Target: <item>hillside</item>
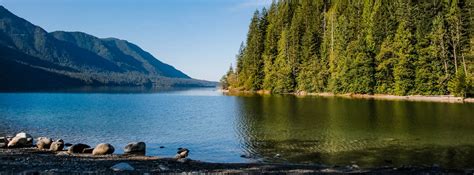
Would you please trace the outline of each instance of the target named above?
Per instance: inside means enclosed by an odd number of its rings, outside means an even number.
[[[270,8],[255,12],[250,24],[246,42],[242,46],[238,55],[236,68],[231,68],[221,81],[224,87],[253,91],[262,90],[278,93],[311,92],[353,93],[360,94],[428,95],[448,95],[465,96],[473,92],[472,88],[474,80],[474,2],[466,0],[444,1],[412,1],[408,0],[394,1],[371,1],[367,0],[351,1],[338,0],[334,1],[290,0],[274,1]]]
[[[214,86],[216,83],[192,79],[187,75],[171,66],[160,61],[136,45],[124,40],[112,38],[102,39],[80,32],[64,32],[60,31],[50,33],[13,14],[0,5],[0,59],[2,63],[0,67],[0,90],[58,89],[65,88],[72,88],[84,86],[129,86],[164,87]]]

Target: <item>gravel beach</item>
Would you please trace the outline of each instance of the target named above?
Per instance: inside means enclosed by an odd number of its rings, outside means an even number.
[[[69,154],[64,151],[59,152],[41,151],[34,147],[28,148],[4,149],[0,148],[0,174],[105,174],[113,174],[117,173],[132,174],[151,174],[174,173],[210,173],[214,174],[229,173],[249,173],[253,174],[268,173],[272,174],[289,173],[305,174],[322,173],[375,173],[394,174],[455,173],[473,173],[474,170],[458,170],[444,169],[436,166],[426,167],[413,167],[409,166],[394,168],[396,167],[382,167],[367,169],[360,169],[357,165],[339,166],[310,165],[302,164],[278,164],[256,163],[211,163],[192,160],[189,159],[178,161],[172,158],[164,158],[148,156],[133,156],[113,154],[114,155],[95,156],[88,154]],[[133,170],[114,170],[110,167],[120,163],[124,163],[133,167]]]

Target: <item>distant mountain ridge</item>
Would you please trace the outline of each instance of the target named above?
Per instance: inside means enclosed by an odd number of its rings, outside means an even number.
[[[2,6],[0,7],[0,90],[44,89],[87,86],[136,86],[161,87],[215,86],[214,82],[205,81],[192,79],[187,75],[171,66],[160,61],[153,56],[136,45],[124,40],[112,38],[103,39],[81,32],[68,32],[58,31],[49,33],[40,27],[34,25],[10,12]]]

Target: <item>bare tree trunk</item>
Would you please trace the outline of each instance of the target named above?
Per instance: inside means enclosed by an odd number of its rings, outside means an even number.
[[[464,56],[464,52],[462,55],[462,59],[464,70],[465,76],[468,77],[467,74],[468,73],[467,70],[466,64]]]
[[[457,58],[456,45],[453,45],[453,52],[454,56],[455,68],[455,72],[457,75],[458,69],[457,62]]]

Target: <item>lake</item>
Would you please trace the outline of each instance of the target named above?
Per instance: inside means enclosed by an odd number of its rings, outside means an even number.
[[[330,165],[340,165],[357,164],[363,167],[369,167],[389,165],[396,166],[409,165],[430,166],[435,164],[448,168],[474,168],[474,104],[457,104],[425,102],[392,101],[342,98],[338,97],[298,97],[290,95],[265,95],[227,96],[214,89],[204,88],[134,93],[119,92],[113,93],[96,92],[18,93],[0,93],[0,135],[13,134],[20,131],[26,131],[35,137],[44,136],[63,139],[70,143],[85,143],[93,146],[102,142],[110,143],[116,147],[116,153],[123,153],[123,147],[130,141],[144,141],[147,145],[147,155],[160,156],[174,156],[178,147],[185,147],[191,150],[189,158],[212,162],[264,162],[287,163],[314,163]]]

